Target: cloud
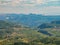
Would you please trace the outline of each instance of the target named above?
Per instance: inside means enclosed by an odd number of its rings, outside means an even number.
[[[33,0],[29,1],[31,0],[13,0],[9,1],[5,0],[7,1],[0,1],[0,5],[3,6],[3,5],[6,6],[31,6],[35,5],[35,1]]]
[[[55,6],[56,5],[59,6],[60,3],[60,0],[5,0],[5,1],[0,1],[0,4],[1,6],[12,6],[15,7],[18,6],[19,7],[19,6],[23,6],[24,7],[24,6],[28,6],[29,7],[35,6],[36,7],[37,6],[37,7],[52,6],[52,5]],[[57,3],[56,2],[57,2]],[[55,4],[56,3],[56,4]]]
[[[60,14],[60,0],[8,0],[10,1],[6,0],[5,1],[1,2],[3,1],[0,1],[0,13],[36,13],[49,14]]]
[[[36,0],[36,3],[39,4],[45,3],[44,2],[44,0]]]
[[[48,0],[51,1],[60,1],[60,0]]]
[[[22,5],[26,5],[24,4],[28,5],[29,3],[30,6],[34,4],[34,5],[39,4],[41,4],[45,2],[42,0],[8,0],[10,1],[7,0],[5,1],[0,1],[1,6],[2,5],[6,4],[4,5],[10,5],[14,6],[19,5],[20,7],[20,3]],[[3,3],[2,4],[2,2],[3,2]]]

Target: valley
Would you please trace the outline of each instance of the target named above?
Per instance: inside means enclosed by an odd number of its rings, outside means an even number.
[[[37,15],[29,14],[31,15],[26,15],[18,14],[20,15],[15,14],[11,14],[9,15],[7,14],[3,16],[1,14],[0,17],[0,45],[60,45],[60,16],[49,16]],[[2,18],[1,19],[1,17],[2,17]],[[9,18],[6,18],[7,17]],[[44,21],[44,19],[45,19],[45,20]]]

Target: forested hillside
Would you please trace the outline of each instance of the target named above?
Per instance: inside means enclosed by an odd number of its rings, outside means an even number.
[[[17,24],[15,23],[2,20],[0,20],[0,45],[60,45],[60,37],[57,37],[44,34],[45,33],[38,32],[39,29],[34,29],[27,26],[21,25],[22,24]],[[47,30],[49,30],[48,27]],[[59,32],[59,34],[60,34],[60,33]]]

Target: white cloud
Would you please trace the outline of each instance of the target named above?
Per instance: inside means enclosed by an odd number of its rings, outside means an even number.
[[[37,4],[41,4],[46,2],[43,0],[36,0]]]
[[[51,1],[60,1],[58,0],[48,0]]]
[[[18,5],[20,2],[20,0],[12,0],[11,5],[14,6]]]
[[[60,6],[48,6],[50,7],[46,7],[41,10],[42,12],[41,13],[48,15],[59,15],[60,13]]]
[[[56,0],[10,0],[12,1],[7,1],[6,3],[6,1],[3,3],[0,2],[0,13],[36,13],[49,14],[60,14],[60,7],[56,6],[58,7],[53,7],[55,6],[51,7],[49,6],[43,7],[44,5],[43,6],[39,4],[46,4],[47,3],[48,6],[48,3],[47,2],[53,1],[58,1]],[[38,5],[39,5],[39,6],[38,7]],[[41,9],[41,7],[42,7],[42,8]]]

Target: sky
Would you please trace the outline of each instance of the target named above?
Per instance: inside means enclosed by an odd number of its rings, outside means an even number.
[[[60,0],[0,0],[0,13],[19,13],[17,14],[22,13],[26,14],[25,13],[27,14],[32,13],[40,14],[49,15],[60,15]]]

